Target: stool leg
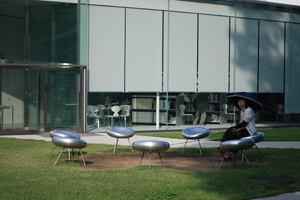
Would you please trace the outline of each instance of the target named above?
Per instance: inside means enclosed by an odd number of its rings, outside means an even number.
[[[81,149],[79,148],[81,156],[82,156],[83,164],[84,162],[85,167],[87,167],[83,157]]]
[[[242,162],[244,158],[244,149],[242,152]]]
[[[261,155],[262,155],[262,154],[256,144],[255,145],[255,146]]]
[[[234,159],[234,163],[235,165],[236,154],[234,151],[234,157],[233,155]]]
[[[55,166],[56,163],[61,155],[65,148],[64,146],[61,152],[58,157],[53,166]]]
[[[185,145],[183,149],[181,154],[183,154],[185,148],[187,143],[188,139],[186,139]]]
[[[113,154],[115,154],[115,152],[118,142],[119,138],[118,137],[114,148]]]
[[[71,159],[70,154],[70,148],[68,148],[69,157],[69,161]]]
[[[50,155],[51,155],[57,146],[56,145],[52,151],[51,151]]]
[[[160,153],[159,151],[158,153],[163,167],[164,167]]]
[[[129,144],[131,148],[132,152],[133,154],[134,152],[131,145],[129,138],[128,137]]]
[[[243,154],[248,163],[249,167],[250,165],[250,164],[245,154],[244,155],[244,151]]]
[[[149,169],[151,169],[151,150],[150,152],[150,156],[149,165]]]
[[[143,152],[140,163],[140,167],[141,165],[141,164],[144,154],[144,152]]]
[[[200,143],[200,140],[198,139],[199,146],[200,152],[201,156],[202,155],[202,151]]]
[[[73,160],[74,163],[74,148],[72,148]]]
[[[225,157],[225,153],[224,156],[223,155],[222,160],[219,168],[221,168],[223,162]]]

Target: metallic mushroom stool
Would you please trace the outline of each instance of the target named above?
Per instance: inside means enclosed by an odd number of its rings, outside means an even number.
[[[56,136],[52,138],[52,142],[56,145],[64,148],[62,150],[58,157],[53,166],[54,166],[61,155],[63,151],[66,147],[69,148],[78,148],[81,154],[83,162],[86,168],[86,165],[82,154],[81,149],[86,147],[87,146],[87,142],[84,141],[77,138],[64,137]],[[74,161],[74,156],[73,159]]]
[[[244,139],[250,138],[254,139],[255,143],[255,144],[254,144],[256,148],[259,152],[261,154],[260,150],[259,149],[256,144],[256,143],[257,143],[264,140],[265,138],[265,134],[262,132],[257,132],[253,134],[253,135],[241,138]]]
[[[81,138],[80,135],[75,132],[66,130],[51,130],[49,134],[51,138],[55,137],[56,136],[62,137],[75,138],[79,139]],[[56,145],[50,154],[51,155],[55,149],[56,147]],[[69,160],[70,158],[70,147],[69,149]],[[74,154],[74,151],[73,152]]]
[[[254,139],[250,138],[246,139],[241,138],[243,139],[233,140],[225,141],[220,144],[219,148],[224,151],[229,151],[234,153],[234,163],[235,161],[236,153],[239,151],[243,151],[243,155],[246,159],[248,163],[249,167],[250,165],[250,164],[243,150],[245,150],[253,147],[255,143]],[[221,167],[224,160],[225,154],[222,159],[222,161],[220,167]]]
[[[118,142],[119,138],[127,138],[132,151],[132,153],[134,153],[131,145],[130,142],[129,138],[133,136],[134,136],[135,132],[133,129],[127,127],[115,126],[114,126],[107,129],[106,132],[108,135],[117,139],[114,149],[113,154],[115,154],[115,152]]]
[[[186,138],[186,142],[181,154],[183,154],[185,148],[187,143],[188,139],[197,139],[199,144],[200,153],[202,156],[201,144],[200,146],[200,141],[199,139],[207,137],[210,133],[210,130],[206,128],[202,127],[191,127],[183,130],[182,133],[181,133],[184,138]]]
[[[163,141],[146,140],[142,141],[137,141],[133,142],[132,146],[135,150],[143,153],[141,159],[140,164],[140,166],[145,152],[149,152],[150,154],[150,158],[149,169],[151,169],[151,153],[153,152],[158,153],[161,161],[163,166],[163,164],[160,153],[163,152],[167,151],[170,147],[169,143],[164,141]]]

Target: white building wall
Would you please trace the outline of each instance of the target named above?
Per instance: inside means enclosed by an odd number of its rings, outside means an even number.
[[[284,42],[284,34],[285,30],[284,23],[280,22],[267,21],[261,20],[259,26],[259,91],[257,92],[264,93],[284,93],[284,47],[285,49]]]
[[[228,80],[229,58],[230,24],[230,18],[228,17],[207,15],[199,15],[199,24],[198,47],[199,50],[198,55],[198,90],[205,92],[228,92]]]
[[[168,6],[168,0],[90,0],[90,46],[89,51],[90,91],[158,91],[161,86],[160,75],[163,79],[163,92],[169,91],[174,92],[240,92],[285,93],[285,108],[292,112],[300,112],[300,108],[296,105],[300,91],[296,88],[299,64],[297,58],[291,54],[298,54],[298,28],[300,21],[300,14],[268,9],[260,9],[237,5],[206,4],[198,2],[170,0]],[[111,77],[105,75],[114,73],[117,81],[111,84]],[[124,10],[116,15],[107,10]],[[137,11],[127,16],[126,10]],[[148,46],[150,51],[144,51],[142,46]],[[151,20],[146,17],[151,15],[156,16]],[[296,23],[289,28],[289,22]],[[147,24],[151,25],[147,31]],[[168,21],[168,12],[171,16]],[[100,11],[93,10],[97,7]],[[162,13],[157,15],[153,13]]]
[[[89,91],[109,91],[120,92],[124,91],[124,71],[125,25],[125,8],[94,6],[90,6],[89,11],[90,16],[89,33]]]
[[[197,82],[196,77],[197,79],[197,14],[170,12],[169,15],[170,17],[169,22],[169,54],[167,50],[168,44],[165,42],[165,61],[167,61],[169,55],[169,65],[165,62],[164,69],[164,91],[167,91],[167,89],[172,92],[196,92]],[[168,30],[167,22],[168,23],[167,17],[165,17],[165,30]],[[165,34],[165,41],[167,42],[168,38],[168,34]],[[164,16],[168,16],[166,12]]]
[[[136,9],[126,9],[126,39],[125,72],[125,91],[130,92],[162,92],[162,46],[163,24],[163,11]]]

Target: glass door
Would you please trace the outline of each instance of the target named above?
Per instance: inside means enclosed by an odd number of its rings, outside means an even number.
[[[80,120],[80,92],[80,69],[45,69],[44,74],[45,89],[44,104],[44,127],[45,131],[49,131],[55,129],[66,129],[76,131],[81,131]]]
[[[4,132],[11,133],[39,133],[39,125],[38,121],[39,115],[39,104],[38,85],[40,68],[25,68],[11,67],[9,68],[4,68],[0,69],[1,82],[0,85],[0,130],[3,134]]]

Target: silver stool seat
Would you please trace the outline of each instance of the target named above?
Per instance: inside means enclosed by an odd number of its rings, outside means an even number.
[[[52,138],[56,136],[63,137],[75,138],[79,139],[81,138],[80,135],[75,132],[66,130],[56,130],[58,129],[50,131],[49,136],[50,134],[51,139]],[[51,151],[50,155],[52,154],[56,147],[56,145],[52,151]],[[69,161],[70,159],[70,147],[69,149]]]
[[[76,138],[80,139],[81,138],[80,135],[75,132],[66,130],[51,130],[49,134],[51,138],[56,137],[54,136],[65,137]]]
[[[61,152],[58,157],[53,166],[54,166],[61,155],[63,151],[66,147],[69,148],[78,148],[81,154],[83,162],[86,168],[86,165],[82,154],[81,149],[86,147],[87,146],[87,142],[77,138],[64,137],[56,136],[52,138],[52,142],[57,146],[63,147],[62,151]],[[74,161],[74,157],[73,155],[73,159]]]
[[[200,144],[200,140],[198,139],[204,138],[210,135],[210,130],[206,128],[202,127],[191,127],[183,130],[182,133],[181,133],[184,138],[186,138],[185,146],[184,147],[181,154],[183,154],[185,148],[187,143],[188,139],[197,139],[199,144],[200,154],[202,155],[201,145]]]
[[[246,139],[250,138],[254,139],[255,143],[255,144],[254,144],[256,148],[259,152],[261,154],[260,150],[259,149],[256,144],[256,143],[257,143],[264,140],[265,138],[265,134],[262,132],[258,132],[254,133],[254,134],[250,136],[244,137],[241,139]]]
[[[235,161],[235,154],[239,151],[243,151],[243,157],[244,155],[247,161],[249,166],[250,166],[250,164],[243,150],[245,150],[253,147],[255,143],[254,139],[250,138],[245,138],[247,139],[241,138],[243,139],[233,140],[225,141],[220,144],[219,148],[224,151],[229,151],[234,153],[234,163]],[[224,160],[225,154],[222,159],[222,161],[220,167],[221,167]]]
[[[145,140],[143,141],[137,141],[133,142],[132,146],[135,150],[143,153],[141,159],[140,164],[140,166],[145,152],[149,152],[150,154],[150,158],[149,169],[151,169],[151,152],[158,153],[161,161],[162,162],[161,156],[160,153],[163,152],[167,151],[170,147],[170,144],[167,142],[163,141]],[[163,166],[163,163],[162,164]]]
[[[107,129],[106,132],[108,135],[117,139],[114,149],[113,154],[115,154],[115,152],[118,142],[119,138],[127,138],[132,151],[132,153],[134,153],[131,145],[130,142],[129,138],[133,136],[134,136],[135,132],[133,129],[127,127],[115,126],[114,126]]]

